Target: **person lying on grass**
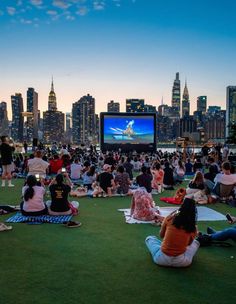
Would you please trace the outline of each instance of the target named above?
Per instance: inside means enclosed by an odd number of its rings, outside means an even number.
[[[207,228],[207,233],[212,236],[211,237],[212,240],[221,241],[225,241],[229,239],[231,239],[236,242],[236,226],[232,226],[234,227],[227,228],[221,231],[217,231],[210,227]],[[232,216],[228,214],[227,216],[226,214],[229,224],[235,224],[236,222],[236,217]]]
[[[23,215],[28,216],[34,216],[47,214],[48,210],[46,204],[45,206],[44,199],[45,189],[42,181],[41,180],[37,180],[35,176],[33,175],[29,175],[26,180],[25,186],[22,189],[23,201],[20,205],[21,211]]]
[[[160,237],[164,239],[162,242],[155,236],[148,236],[145,241],[148,248],[152,256],[154,263],[155,263],[161,266],[178,267],[185,267],[189,266],[200,245],[198,241],[194,239],[197,235],[197,229],[196,224],[197,212],[194,200],[193,199],[185,198],[183,203],[179,209],[179,210],[172,213],[166,217],[162,224],[160,232]]]
[[[51,215],[62,215],[77,214],[78,212],[78,207],[79,205],[77,201],[73,201],[70,203],[68,199],[68,196],[71,190],[71,186],[72,184],[70,179],[68,173],[65,173],[61,174],[57,174],[56,178],[52,180],[52,181],[49,187],[50,192],[51,196],[51,201],[47,201],[48,209],[48,213]]]

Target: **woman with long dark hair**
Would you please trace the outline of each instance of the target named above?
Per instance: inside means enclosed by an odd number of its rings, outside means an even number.
[[[178,267],[185,267],[189,266],[192,262],[193,257],[196,253],[198,249],[200,244],[195,238],[197,234],[196,220],[197,216],[197,212],[194,200],[186,198],[178,211],[172,213],[166,217],[161,226],[160,235],[163,239],[162,243],[156,236],[148,236],[145,241],[148,248],[152,255],[153,261],[157,264],[161,266]]]
[[[74,214],[78,213],[78,209],[79,203],[76,201],[69,202],[68,197],[69,194],[71,190],[71,186],[72,184],[69,178],[68,172],[63,174],[57,174],[56,178],[52,181],[49,187],[50,192],[51,196],[51,203],[50,201],[48,202],[49,210],[49,214],[52,215],[68,215],[73,213]]]
[[[22,189],[23,201],[21,204],[21,211],[23,215],[30,216],[34,216],[47,214],[48,209],[47,208],[44,202],[44,199],[45,189],[43,185],[40,181],[38,181],[34,175],[29,175],[27,178],[25,186]]]

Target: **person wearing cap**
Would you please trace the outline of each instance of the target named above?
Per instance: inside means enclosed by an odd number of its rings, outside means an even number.
[[[98,175],[97,181],[99,184],[99,185],[102,190],[103,191],[110,196],[112,195],[112,189],[115,188],[115,184],[113,175],[111,174],[111,170],[112,166],[108,164],[104,164],[103,168],[103,172]]]

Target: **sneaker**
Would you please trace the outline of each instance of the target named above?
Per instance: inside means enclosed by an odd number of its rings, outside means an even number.
[[[64,222],[63,224],[65,227],[72,228],[80,227],[82,224],[81,222],[73,221],[67,221],[69,222]]]
[[[213,228],[209,227],[207,227],[207,234],[214,234],[216,232]]]
[[[16,185],[10,184],[8,184],[8,187],[14,187]]]
[[[12,226],[8,226],[4,225],[6,224],[0,223],[0,232],[5,231],[7,231],[12,230]]]

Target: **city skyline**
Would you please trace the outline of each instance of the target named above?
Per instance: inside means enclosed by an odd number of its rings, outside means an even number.
[[[218,105],[225,109],[226,105],[226,87],[236,83],[235,71],[236,31],[233,23],[236,4],[232,1],[213,1],[202,1],[190,6],[187,0],[177,1],[169,0],[164,3],[158,1],[126,0],[121,1],[57,0],[51,1],[37,0],[15,1],[1,1],[0,8],[0,37],[2,55],[0,59],[2,74],[0,85],[0,101],[6,101],[8,105],[9,119],[11,115],[10,98],[16,93],[20,92],[26,104],[26,90],[32,86],[39,95],[39,107],[41,112],[46,111],[52,74],[57,96],[58,110],[71,113],[72,104],[85,95],[90,94],[96,99],[96,113],[105,111],[110,100],[121,103],[121,111],[125,111],[125,100],[133,98],[145,99],[145,103],[157,106],[161,103],[162,97],[165,104],[171,105],[171,91],[176,72],[180,72],[181,88],[181,98],[186,78],[189,92],[191,113],[196,110],[197,96],[207,96],[208,105]]]

